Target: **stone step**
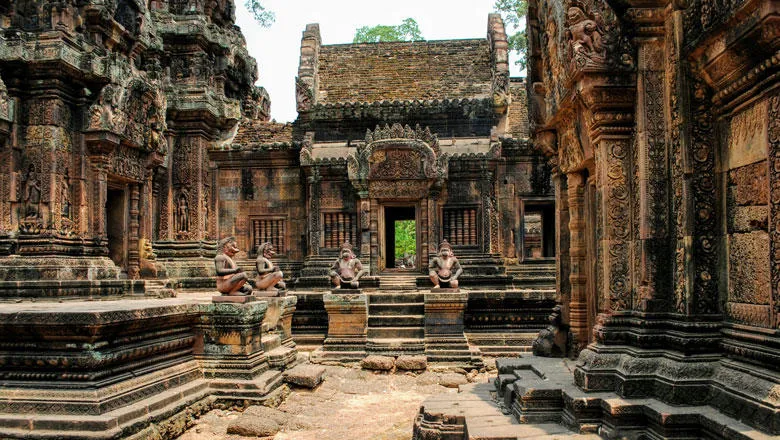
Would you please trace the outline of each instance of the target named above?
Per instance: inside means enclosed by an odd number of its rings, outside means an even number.
[[[415,284],[408,284],[380,285],[379,290],[382,291],[399,291],[397,290],[406,291],[412,291],[417,290],[417,286],[415,282]]]
[[[367,331],[367,335],[369,339],[391,339],[395,338],[420,339],[424,338],[424,331],[423,327],[399,327],[396,326],[392,327],[369,327]]]
[[[460,385],[458,394],[442,394],[431,396],[424,401],[414,424],[414,438],[449,438],[461,438],[471,440],[484,440],[553,439],[598,440],[599,436],[595,434],[581,434],[570,431],[560,424],[550,423],[531,425],[521,424],[510,415],[504,414],[502,406],[493,400],[496,389],[490,382]]]
[[[279,368],[283,369],[287,368],[295,363],[297,359],[297,350],[298,349],[284,346],[280,346],[267,353],[269,364],[271,368]]]
[[[368,339],[366,346],[366,353],[390,356],[396,356],[407,355],[424,354],[425,347],[421,338],[375,338],[373,339]]]
[[[416,327],[423,327],[425,318],[423,314],[400,315],[372,315],[370,314],[368,318],[368,324],[369,328],[378,327],[407,327],[411,326]]]
[[[512,332],[490,333],[465,333],[469,344],[478,347],[483,355],[494,357],[509,357],[518,356],[522,353],[526,353],[532,351],[532,344],[538,333],[536,330],[532,332]]]
[[[383,316],[406,315],[420,315],[424,313],[424,303],[396,303],[394,304],[375,304],[369,305],[369,316]]]
[[[369,305],[382,304],[405,303],[424,303],[424,293],[405,293],[398,293],[394,294],[386,293],[372,293],[368,295]]]
[[[271,333],[267,333],[262,335],[261,339],[261,343],[264,351],[268,353],[282,346],[281,341],[281,337],[277,334]]]

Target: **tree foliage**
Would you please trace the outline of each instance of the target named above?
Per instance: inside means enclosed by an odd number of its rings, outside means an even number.
[[[270,27],[275,21],[275,13],[262,5],[260,0],[244,0],[244,4],[247,9],[253,16],[259,25],[263,27]]]
[[[506,27],[512,29],[512,34],[507,30],[509,49],[516,52],[519,56],[516,62],[523,70],[526,66],[527,38],[525,30],[521,28],[524,23],[528,10],[527,0],[496,0],[494,6],[495,10],[501,14]]]
[[[416,241],[415,220],[400,220],[395,222],[395,258],[399,259],[406,255],[416,255]]]
[[[392,26],[386,25],[364,26],[357,29],[352,43],[369,43],[395,41],[418,41],[424,39],[417,23],[413,18],[405,18],[400,25]]]

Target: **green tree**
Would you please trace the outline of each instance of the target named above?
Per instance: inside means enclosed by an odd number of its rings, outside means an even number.
[[[265,27],[270,27],[274,23],[275,19],[275,13],[262,5],[260,0],[244,0],[244,4],[247,9],[253,16],[260,26]]]
[[[399,220],[395,222],[395,258],[398,259],[402,258],[404,254],[411,255],[416,255],[416,241],[415,220]]]
[[[364,26],[357,29],[352,43],[369,43],[393,41],[418,41],[424,39],[417,23],[413,18],[405,18],[401,24],[396,26],[378,25],[372,27]]]
[[[523,70],[526,66],[527,38],[525,30],[521,28],[524,23],[528,10],[527,0],[496,0],[494,6],[495,10],[501,14],[507,28],[511,28],[513,33],[507,32],[509,49],[516,52],[519,56],[516,62]]]

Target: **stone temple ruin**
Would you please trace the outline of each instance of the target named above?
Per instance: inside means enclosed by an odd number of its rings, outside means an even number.
[[[516,424],[552,423],[609,438],[767,438],[780,435],[780,233],[778,206],[780,10],[774,0],[710,1],[529,0],[527,78],[510,78],[505,27],[497,14],[487,16],[487,38],[391,43],[323,45],[316,23],[303,30],[296,90],[298,117],[292,125],[269,122],[270,98],[255,82],[258,70],[237,27],[233,0],[60,0],[0,2],[0,438],[175,438],[185,427],[184,417],[226,405],[244,405],[277,400],[284,371],[295,365],[299,349],[312,349],[312,362],[355,362],[372,355],[424,357],[428,363],[479,368],[485,356],[498,356],[496,380],[425,401],[410,434],[416,439],[510,439]],[[243,286],[229,285],[217,293],[217,268],[247,275]],[[399,257],[399,221],[414,229],[414,245]]]

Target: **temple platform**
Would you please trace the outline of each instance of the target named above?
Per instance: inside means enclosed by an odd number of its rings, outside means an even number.
[[[609,392],[587,393],[577,388],[572,379],[573,360],[525,356],[521,358],[502,358],[497,360],[498,375],[492,383],[462,385],[457,395],[436,395],[425,400],[415,421],[413,440],[453,440],[458,439],[503,440],[525,438],[552,438],[556,436],[587,439],[610,438],[660,438],[677,439],[702,438],[725,439],[768,439],[773,438],[709,406],[671,406],[651,398],[626,399]]]
[[[0,375],[0,438],[65,438],[69,439],[149,438],[164,430],[168,437],[184,427],[180,420],[186,409],[195,414],[207,411],[220,402],[240,405],[261,403],[272,397],[282,382],[281,371],[295,364],[298,353],[289,331],[296,297],[262,298],[243,304],[212,302],[213,291],[193,293],[182,292],[175,298],[116,301],[25,301],[4,305],[0,310]]]

